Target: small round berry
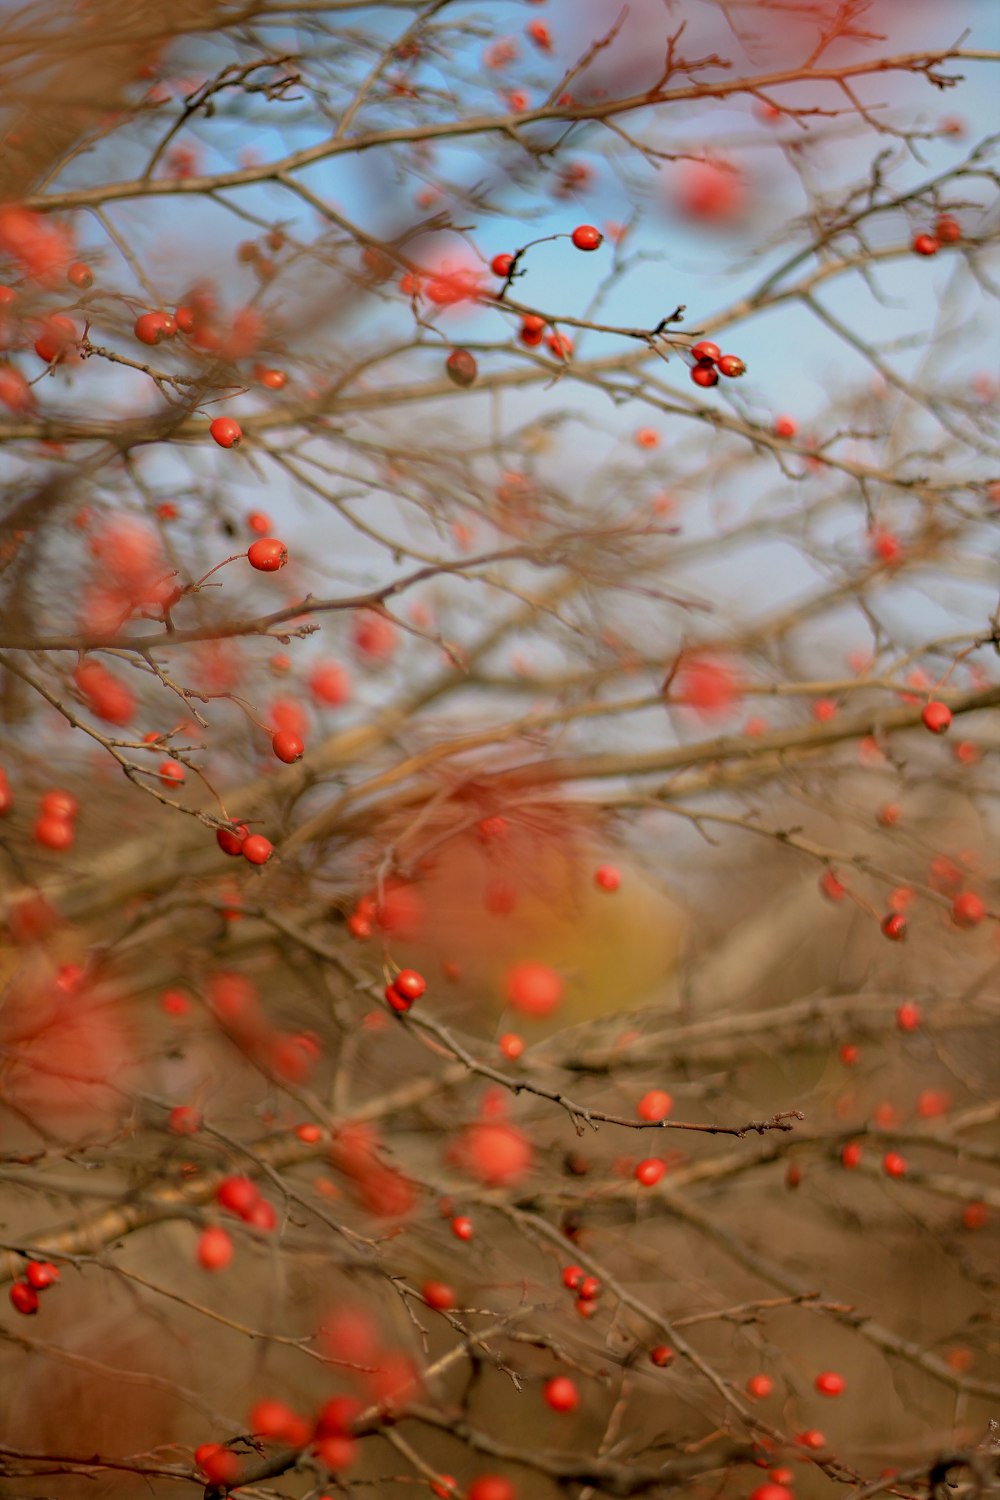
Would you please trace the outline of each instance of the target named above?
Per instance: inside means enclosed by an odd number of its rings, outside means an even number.
[[[598,1297],[601,1291],[601,1283],[595,1275],[585,1275],[577,1288],[579,1297],[586,1301],[593,1301]]]
[[[693,383],[703,388],[711,388],[718,384],[719,376],[715,366],[711,361],[701,361],[694,365],[690,372],[690,377]]]
[[[888,940],[896,942],[904,941],[907,933],[907,920],[902,914],[893,912],[886,915],[881,922],[881,931]]]
[[[76,797],[70,792],[60,789],[53,789],[43,794],[40,800],[40,811],[42,815],[67,820],[71,820],[77,816],[79,809],[79,803]]]
[[[647,1092],[640,1100],[637,1109],[637,1114],[641,1119],[652,1122],[661,1121],[667,1117],[671,1111],[673,1102],[670,1094],[663,1090],[654,1089]]]
[[[458,1493],[457,1481],[454,1476],[446,1474],[440,1474],[437,1479],[431,1482],[431,1493],[439,1500],[453,1500]]]
[[[495,1475],[483,1475],[474,1480],[466,1492],[467,1500],[517,1500],[517,1493],[513,1484],[503,1476]]]
[[[89,266],[83,262],[74,262],[68,267],[67,278],[71,285],[81,290],[89,289],[93,284],[93,274]]]
[[[245,1219],[253,1209],[260,1198],[260,1193],[255,1183],[247,1176],[233,1175],[225,1178],[220,1182],[216,1190],[215,1197],[220,1206],[236,1214]]]
[[[772,429],[775,436],[782,439],[789,440],[795,437],[798,431],[798,425],[794,418],[788,415],[780,415],[773,420]]]
[[[247,552],[247,557],[251,566],[258,571],[273,572],[283,567],[288,562],[288,553],[286,545],[280,540],[275,538],[263,538],[252,543]]]
[[[842,900],[846,893],[844,886],[832,871],[826,870],[821,877],[819,884],[822,894],[832,902],[838,902]]]
[[[140,315],[135,321],[133,331],[136,338],[147,345],[155,346],[165,337],[164,316],[161,312],[151,311]]]
[[[934,256],[939,248],[939,241],[932,235],[928,233],[918,233],[912,241],[912,249],[916,254],[926,257]]]
[[[640,447],[651,449],[659,446],[660,440],[660,436],[655,428],[644,427],[637,430],[635,434],[635,442]]]
[[[528,314],[523,317],[519,333],[519,340],[528,347],[534,347],[541,343],[544,335],[545,327],[544,320],[536,315]]]
[[[615,865],[601,865],[595,872],[594,877],[595,885],[604,892],[612,893],[618,890],[621,884],[621,872]]]
[[[883,1157],[882,1164],[884,1172],[892,1178],[900,1178],[907,1174],[908,1165],[904,1157],[900,1153],[889,1151]]]
[[[247,524],[250,530],[257,536],[264,537],[270,532],[272,524],[269,516],[259,511],[255,511],[248,514],[247,519]]]
[[[474,383],[478,374],[478,365],[476,359],[468,350],[460,348],[452,350],[446,361],[446,372],[452,383],[462,388],[470,388]]]
[[[759,1373],[751,1376],[746,1385],[747,1394],[753,1399],[758,1400],[765,1399],[772,1394],[774,1387],[773,1379],[765,1374]]]
[[[418,971],[411,969],[403,969],[395,977],[393,985],[397,992],[412,1003],[421,997],[426,991],[426,980]]]
[[[663,1368],[668,1366],[674,1362],[675,1356],[673,1350],[665,1345],[657,1345],[650,1350],[650,1359],[652,1363],[658,1367]]]
[[[205,1271],[215,1272],[225,1269],[232,1261],[234,1250],[232,1239],[222,1227],[210,1226],[203,1231],[198,1241],[196,1254],[198,1262]]]
[[[239,443],[242,437],[242,430],[239,424],[235,419],[228,417],[217,417],[211,423],[209,429],[210,434],[214,441],[224,448],[228,449]]]
[[[163,761],[158,770],[158,775],[161,781],[168,785],[179,785],[185,781],[185,770],[182,764],[170,759]]]
[[[751,1494],[750,1500],[793,1500],[793,1492],[785,1486],[774,1482],[767,1482],[757,1487]]]
[[[406,1014],[412,1007],[413,1001],[402,995],[391,982],[384,988],[384,998],[392,1010],[401,1015]]]
[[[244,838],[240,851],[243,857],[253,865],[263,865],[269,860],[273,852],[273,846],[266,837],[256,834],[251,834]]]
[[[455,1293],[451,1287],[444,1283],[436,1281],[426,1281],[422,1288],[422,1295],[428,1306],[437,1311],[449,1310],[455,1307],[456,1303]]]
[[[912,1002],[904,1002],[897,1007],[895,1015],[897,1029],[909,1032],[919,1029],[922,1021],[922,1016],[919,1006]]]
[[[226,854],[234,857],[242,854],[243,846],[249,831],[246,825],[238,824],[235,831],[227,828],[220,828],[216,830],[216,837],[219,848]]]
[[[276,757],[284,763],[291,764],[302,758],[305,748],[302,739],[297,735],[288,730],[280,730],[272,736],[272,750]]]
[[[989,1209],[986,1203],[976,1200],[965,1205],[962,1212],[962,1223],[965,1230],[974,1231],[984,1228],[989,1220]]]
[[[933,700],[925,705],[921,715],[922,721],[927,729],[931,732],[938,735],[946,733],[952,722],[952,714],[949,708],[940,701]]]
[[[576,227],[571,235],[573,246],[582,251],[594,251],[598,249],[603,241],[602,233],[594,226],[585,224]]]
[[[847,1142],[842,1148],[840,1154],[841,1165],[848,1170],[854,1170],[859,1166],[862,1159],[862,1146],[857,1142]]]
[[[721,348],[711,340],[703,340],[692,346],[690,353],[696,362],[705,361],[713,364],[721,358]]]
[[[471,1218],[463,1215],[452,1217],[450,1225],[453,1235],[464,1242],[468,1242],[474,1236],[474,1227]]]
[[[635,1178],[643,1186],[652,1186],[659,1182],[665,1174],[666,1168],[662,1160],[655,1158],[647,1158],[637,1164],[634,1171]]]
[[[547,1016],[559,1007],[563,997],[564,985],[562,977],[551,967],[537,962],[526,961],[515,965],[508,971],[506,988],[508,1002],[517,1011],[538,1018]]]
[[[42,816],[35,823],[33,833],[37,843],[54,852],[64,852],[73,846],[74,838],[74,828],[70,822],[61,818]]]
[[[984,902],[978,894],[966,891],[956,896],[952,904],[952,919],[956,926],[967,929],[977,926],[986,917],[986,907]]]
[[[569,1290],[578,1292],[586,1276],[584,1269],[576,1265],[571,1265],[564,1268],[561,1274],[562,1284]]]
[[[728,378],[738,378],[745,374],[746,370],[745,362],[740,357],[730,354],[724,354],[718,359],[717,364],[720,373]]]
[[[546,1402],[554,1411],[565,1413],[574,1410],[579,1403],[579,1393],[573,1381],[567,1376],[555,1376],[546,1383],[544,1393]]]
[[[192,1106],[184,1105],[178,1105],[171,1109],[168,1118],[168,1127],[172,1133],[179,1135],[189,1135],[197,1133],[202,1123],[202,1117],[199,1111]]]
[[[941,214],[936,221],[934,236],[940,244],[957,243],[962,237],[962,230],[958,221],[950,215]]]
[[[499,1038],[498,1045],[500,1050],[504,1057],[511,1061],[515,1061],[521,1057],[525,1049],[524,1039],[512,1031],[504,1034]]]
[[[25,1276],[28,1283],[36,1291],[45,1290],[60,1279],[59,1269],[51,1263],[44,1261],[32,1261],[26,1267]]]
[[[825,1435],[821,1431],[810,1429],[796,1435],[795,1441],[801,1446],[817,1451],[822,1450],[826,1445]],[[778,1497],[772,1497],[772,1500],[778,1500]],[[784,1495],[780,1500],[787,1500]]]
[[[38,1291],[26,1281],[14,1281],[9,1290],[9,1298],[16,1311],[27,1316],[37,1313],[39,1305]]]
[[[828,1371],[817,1375],[814,1382],[815,1388],[820,1394],[829,1397],[836,1397],[841,1395],[846,1387],[846,1382],[843,1376],[836,1372]]]
[[[492,272],[497,276],[506,279],[514,265],[515,257],[511,254],[503,252],[495,255],[492,259],[490,265]]]

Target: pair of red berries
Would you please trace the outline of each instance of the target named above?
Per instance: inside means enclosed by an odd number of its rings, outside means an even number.
[[[52,1285],[60,1279],[58,1269],[47,1261],[30,1261],[27,1266],[24,1279],[15,1281],[9,1289],[9,1298],[16,1311],[27,1316],[37,1313],[39,1306],[39,1293]]]
[[[235,829],[218,828],[216,832],[217,842],[222,852],[232,857],[241,856],[253,865],[263,865],[269,860],[273,852],[273,846],[267,838],[258,834],[251,834],[245,824],[237,824]]]
[[[717,385],[720,373],[728,378],[738,378],[746,372],[746,364],[738,356],[730,354],[722,354],[719,346],[710,340],[702,340],[691,348],[690,352],[695,361],[690,373],[692,381],[703,388],[709,388]]]
[[[407,1013],[412,1006],[426,991],[426,981],[420,973],[412,969],[402,969],[385,989],[385,998],[390,1007],[399,1014]]]
[[[40,804],[39,816],[34,827],[35,841],[54,852],[64,852],[72,846],[74,839],[74,821],[79,810],[78,800],[70,793],[62,790],[51,790],[43,795]]]

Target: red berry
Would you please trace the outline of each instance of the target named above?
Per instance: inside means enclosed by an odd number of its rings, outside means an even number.
[[[453,1500],[458,1492],[456,1479],[452,1475],[442,1474],[435,1480],[431,1482],[431,1491],[437,1500]]]
[[[225,1269],[230,1263],[233,1257],[234,1249],[233,1243],[228,1233],[220,1227],[211,1226],[204,1230],[199,1238],[196,1252],[198,1261],[203,1269],[213,1272]]]
[[[273,852],[273,846],[267,838],[261,835],[251,834],[244,838],[240,851],[243,857],[253,865],[263,865],[269,860]]]
[[[713,363],[719,360],[721,356],[720,346],[709,340],[703,340],[692,346],[690,352],[693,358],[697,362],[707,361]]]
[[[666,1367],[673,1363],[675,1358],[674,1352],[667,1345],[658,1345],[650,1350],[650,1359],[653,1364],[661,1368]]]
[[[729,354],[724,354],[716,361],[720,373],[729,378],[739,378],[746,372],[746,364],[740,357]]]
[[[904,1176],[908,1169],[908,1165],[904,1157],[899,1153],[891,1151],[885,1154],[882,1161],[883,1170],[889,1177],[900,1178]]]
[[[549,966],[534,961],[526,961],[515,965],[508,971],[506,989],[508,1001],[512,1008],[525,1014],[537,1018],[548,1016],[561,1004],[564,991],[564,984],[561,976]]]
[[[964,928],[971,928],[976,926],[986,917],[986,907],[981,897],[973,892],[964,892],[956,896],[952,904],[952,919],[957,926]]]
[[[515,1061],[523,1055],[525,1044],[523,1038],[515,1033],[509,1032],[504,1034],[499,1038],[498,1045],[504,1057],[511,1061]]]
[[[513,1484],[505,1477],[494,1475],[483,1475],[473,1481],[466,1491],[467,1500],[517,1500],[517,1492]]]
[[[796,436],[798,429],[795,419],[787,415],[778,415],[772,425],[772,430],[775,436],[783,439],[790,440]]]
[[[884,936],[891,941],[900,942],[905,939],[908,925],[905,917],[899,913],[890,913],[884,917],[881,923],[881,930]]]
[[[239,424],[235,419],[228,417],[217,417],[211,422],[209,430],[211,436],[217,444],[228,449],[239,443],[242,437],[242,430]]]
[[[426,992],[426,981],[420,973],[412,969],[404,969],[399,972],[393,981],[393,986],[400,995],[411,1002],[420,998]]]
[[[74,829],[71,823],[61,818],[42,816],[35,823],[33,833],[37,843],[55,852],[64,852],[70,848],[74,841]]]
[[[78,342],[77,330],[72,320],[61,314],[52,314],[43,323],[39,335],[34,344],[35,353],[47,364],[58,362],[63,358],[70,346]]]
[[[595,226],[584,224],[576,227],[572,233],[572,242],[577,249],[584,251],[593,251],[600,247],[603,240],[602,234]]]
[[[166,336],[164,325],[164,316],[161,312],[151,311],[141,315],[136,319],[133,330],[136,338],[140,341],[151,346],[158,344]]]
[[[577,1288],[579,1297],[585,1301],[592,1301],[597,1298],[601,1290],[601,1283],[595,1275],[585,1275]]]
[[[828,1371],[817,1375],[814,1382],[815,1387],[818,1392],[828,1397],[836,1397],[842,1394],[846,1387],[846,1382],[843,1376],[836,1372]]]
[[[920,233],[915,236],[912,242],[912,250],[919,255],[927,257],[935,255],[939,248],[939,241],[929,233]]]
[[[672,1097],[664,1090],[654,1089],[649,1091],[643,1096],[638,1105],[637,1112],[640,1118],[647,1121],[661,1121],[668,1116],[672,1108]]]
[[[973,1231],[981,1229],[989,1222],[989,1209],[985,1203],[977,1200],[966,1204],[962,1213],[962,1223],[965,1230]]]
[[[384,988],[384,997],[389,1007],[399,1014],[406,1014],[412,1007],[413,1002],[398,991],[392,983]]]
[[[914,1002],[904,1002],[896,1009],[895,1018],[898,1029],[909,1032],[919,1029],[922,1019],[920,1008]]]
[[[246,554],[250,565],[258,571],[273,572],[283,567],[288,562],[288,553],[286,545],[280,540],[275,538],[263,538],[252,543]]]
[[[89,289],[93,283],[93,275],[89,266],[83,262],[74,262],[67,268],[67,278],[70,284],[81,290]]]
[[[248,514],[247,518],[247,522],[249,529],[259,536],[266,536],[271,529],[271,521],[269,516],[262,512],[255,511]]]
[[[35,1314],[38,1310],[39,1303],[38,1292],[27,1281],[14,1281],[9,1290],[9,1297],[12,1304],[17,1311],[25,1316]]]
[[[750,1500],[793,1500],[792,1491],[783,1485],[772,1482],[768,1482],[759,1486],[752,1492]]]
[[[422,1294],[427,1305],[433,1309],[439,1311],[448,1310],[455,1307],[456,1302],[455,1293],[451,1287],[444,1283],[436,1281],[426,1281],[422,1288]]]
[[[694,365],[690,372],[690,378],[697,385],[704,388],[711,388],[718,384],[719,376],[714,364],[707,360],[701,361]]]
[[[351,692],[350,679],[345,669],[336,663],[325,663],[315,667],[310,675],[309,686],[311,694],[315,702],[324,706],[340,706],[349,700]]]
[[[846,894],[845,887],[831,871],[827,870],[822,875],[819,883],[821,892],[832,902],[840,902]]]
[[[594,880],[598,888],[607,892],[612,893],[618,890],[621,884],[621,871],[614,865],[602,865],[595,871]]]
[[[230,1485],[237,1477],[240,1471],[240,1461],[237,1454],[217,1443],[208,1443],[197,1446],[194,1455],[195,1461],[213,1485]]]
[[[190,1135],[196,1133],[201,1128],[202,1120],[200,1112],[192,1106],[180,1105],[171,1109],[168,1118],[168,1127],[172,1133],[180,1135]]]
[[[272,736],[272,748],[275,755],[279,760],[285,763],[293,763],[301,759],[305,748],[303,742],[299,736],[287,730],[280,730]]]
[[[515,257],[511,254],[507,253],[499,253],[493,257],[491,264],[491,270],[497,276],[506,279],[508,276],[514,264]]]
[[[520,341],[527,346],[532,347],[541,343],[544,335],[545,325],[544,320],[536,315],[528,314],[523,317],[519,333]]]
[[[648,1158],[638,1163],[634,1171],[635,1178],[642,1186],[652,1186],[661,1180],[665,1173],[666,1169],[664,1162],[656,1158]]]
[[[446,372],[450,380],[456,385],[463,388],[472,387],[478,375],[478,364],[473,355],[467,349],[453,349],[446,361]]]
[[[841,1164],[845,1169],[852,1170],[858,1167],[862,1158],[862,1146],[857,1142],[848,1142],[842,1147],[840,1155]]]
[[[460,1215],[451,1218],[451,1229],[453,1234],[463,1242],[467,1242],[473,1237],[474,1229],[472,1221],[469,1217]]]
[[[579,1403],[579,1393],[573,1381],[568,1376],[555,1376],[546,1383],[544,1392],[546,1402],[554,1411],[566,1413],[574,1410]]]
[[[48,1262],[31,1261],[27,1266],[25,1274],[28,1284],[37,1292],[48,1288],[60,1279],[60,1274],[56,1266]]]
[[[935,225],[935,237],[940,244],[954,243],[962,239],[962,230],[958,221],[951,216],[942,214],[938,218]]]
[[[761,1372],[752,1376],[747,1383],[747,1393],[753,1399],[765,1399],[773,1393],[774,1385],[772,1378]]]
[[[818,1430],[810,1429],[796,1435],[796,1442],[801,1446],[818,1451],[826,1447],[825,1435]],[[790,1500],[787,1490],[780,1500]],[[772,1500],[779,1500],[779,1497],[772,1497]]]
[[[216,830],[216,836],[219,847],[224,853],[230,856],[239,856],[242,852],[243,844],[249,832],[246,825],[238,824],[235,831],[227,828],[220,828]]]
[[[922,712],[921,717],[925,727],[933,733],[938,735],[946,733],[952,722],[952,713],[945,704],[939,701],[933,700],[926,704]]]
[[[584,1280],[586,1274],[581,1266],[571,1265],[564,1268],[561,1274],[563,1285],[569,1290],[578,1291]]]
[[[177,785],[185,781],[185,770],[181,763],[169,759],[162,762],[157,773],[161,781],[169,785]]]
[[[219,1184],[216,1190],[216,1201],[223,1207],[245,1219],[260,1198],[260,1191],[252,1180],[244,1176],[235,1175],[224,1178]]]

